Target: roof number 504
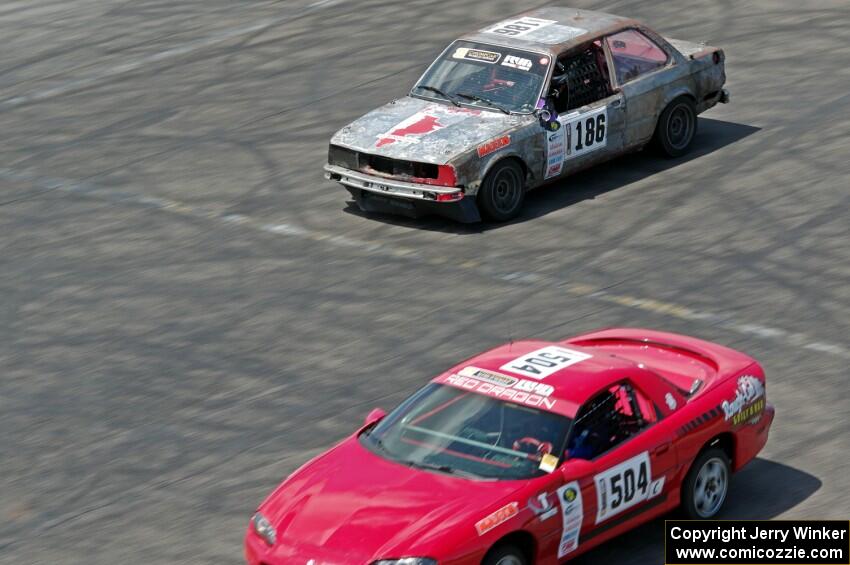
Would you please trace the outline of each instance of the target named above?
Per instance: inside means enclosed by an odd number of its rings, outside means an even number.
[[[530,378],[540,380],[566,367],[590,358],[592,355],[558,346],[546,346],[546,347],[530,352],[502,365],[501,370],[507,371]]]

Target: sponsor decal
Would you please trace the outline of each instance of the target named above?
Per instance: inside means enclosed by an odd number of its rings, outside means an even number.
[[[558,509],[556,505],[552,503],[551,498],[552,494],[544,492],[537,495],[537,497],[529,499],[528,503],[528,507],[542,522],[550,518],[556,514]]]
[[[511,37],[521,37],[528,34],[556,23],[556,20],[550,20],[531,17],[523,17],[503,21],[488,28],[483,29],[481,33],[489,33]]]
[[[502,66],[513,68],[525,71],[529,71],[533,67],[533,62],[529,59],[514,55],[507,55],[502,63]]]
[[[508,135],[491,140],[481,145],[477,148],[478,157],[481,158],[494,152],[502,148],[509,146],[511,142],[511,137]]]
[[[659,485],[651,480],[651,467],[649,453],[645,451],[594,476],[597,495],[597,510],[596,523],[598,524],[650,498],[652,491],[651,485],[655,485],[657,491],[652,497],[661,492],[664,483],[662,479]]]
[[[558,559],[562,558],[566,555],[576,550],[579,544],[579,535],[583,519],[583,514],[581,490],[577,481],[573,481],[556,490],[561,510],[562,520],[562,533],[558,549]]]
[[[663,476],[653,481],[650,485],[647,499],[651,499],[655,497],[661,493],[663,489],[665,482],[665,477]]]
[[[465,376],[472,377],[479,380],[506,387],[510,387],[516,384],[520,379],[494,372],[476,368],[469,366],[460,371],[460,375]]]
[[[557,400],[548,397],[554,392],[554,387],[539,382],[509,377],[488,371],[484,371],[473,367],[467,367],[458,374],[451,374],[442,379],[443,383],[459,388],[524,405],[543,408],[550,411],[555,411],[559,408]],[[496,383],[504,377],[515,380],[511,385]]]
[[[413,115],[399,123],[388,131],[378,136],[376,147],[381,147],[398,142],[408,144],[415,144],[420,142],[420,138],[437,131],[465,120],[474,115],[479,115],[479,111],[460,109],[452,109],[439,106],[432,106]]]
[[[512,502],[507,505],[494,512],[476,523],[475,527],[480,537],[482,535],[515,516],[519,513],[518,502]]]
[[[520,391],[533,393],[547,397],[555,391],[553,386],[533,381],[526,380],[502,374],[473,367],[465,367],[459,374],[466,377],[471,377],[478,380],[484,380],[494,384],[513,388]]]
[[[498,62],[501,57],[501,53],[483,50],[461,47],[456,49],[455,53],[453,54],[453,58],[458,59],[471,60],[494,64]]]
[[[563,127],[558,130],[547,135],[547,167],[545,179],[551,178],[560,174],[562,170],[565,157],[565,131]]]
[[[732,401],[724,400],[721,405],[726,420],[732,420],[732,424],[736,426],[744,422],[755,423],[759,421],[765,408],[765,390],[762,381],[756,377],[751,375],[739,376],[735,397]]]
[[[590,358],[590,354],[572,350],[559,346],[546,346],[546,347],[530,352],[503,365],[500,369],[538,380],[543,379],[557,371]]]
[[[667,392],[665,396],[665,402],[667,406],[670,410],[675,410],[677,407],[677,402],[671,393]]]

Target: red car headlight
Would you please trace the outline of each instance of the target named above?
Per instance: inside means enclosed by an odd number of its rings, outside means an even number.
[[[275,529],[269,520],[264,517],[261,513],[257,512],[251,519],[251,525],[252,531],[265,541],[267,545],[271,546],[275,544],[276,540],[276,533]]]

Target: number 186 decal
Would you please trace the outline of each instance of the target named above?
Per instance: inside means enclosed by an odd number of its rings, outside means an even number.
[[[520,37],[542,28],[556,23],[556,20],[550,20],[531,17],[523,17],[515,19],[503,21],[491,27],[481,30],[485,33],[489,33],[512,37]]]
[[[591,112],[585,113],[573,118],[568,117],[564,124],[566,136],[565,150],[567,159],[581,155],[605,147],[607,143],[607,106]]]
[[[565,161],[605,147],[607,143],[608,134],[607,107],[603,107],[583,114],[562,116],[557,120],[563,125],[558,131],[551,133],[547,131],[547,166],[545,174],[546,179],[559,175],[563,170]]]

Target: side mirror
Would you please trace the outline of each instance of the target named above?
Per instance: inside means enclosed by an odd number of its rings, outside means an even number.
[[[549,131],[557,131],[561,128],[561,124],[557,121],[558,117],[557,113],[547,105],[542,107],[537,108],[534,113],[539,120],[542,127]]]
[[[366,417],[364,422],[365,426],[369,426],[379,421],[385,417],[386,413],[383,409],[379,408],[375,408],[370,411]]]

